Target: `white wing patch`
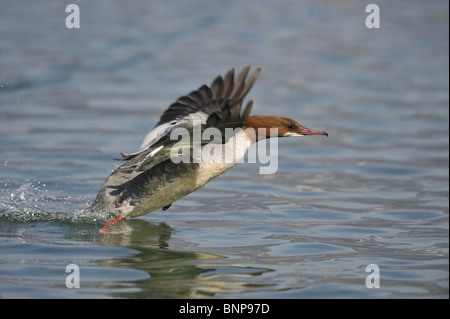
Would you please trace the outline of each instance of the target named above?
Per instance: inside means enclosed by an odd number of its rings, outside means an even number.
[[[164,145],[162,145],[160,146],[154,150],[149,154],[150,156],[151,157],[152,157],[163,148],[164,148]]]
[[[147,134],[142,143],[140,147],[139,151],[142,151],[149,148],[149,147],[163,135],[164,135],[166,131],[169,127],[173,126],[172,122],[168,123],[165,123],[158,126],[153,129]]]

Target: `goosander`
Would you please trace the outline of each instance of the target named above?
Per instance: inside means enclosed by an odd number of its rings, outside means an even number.
[[[247,65],[235,78],[233,68],[224,77],[218,76],[210,86],[205,85],[185,96],[181,97],[164,112],[155,127],[145,137],[138,152],[129,154],[121,154],[125,163],[115,169],[105,181],[89,211],[105,211],[113,213],[118,221],[127,217],[135,217],[146,214],[161,208],[165,210],[174,202],[199,189],[211,180],[232,168],[245,154],[250,146],[260,140],[273,137],[274,128],[278,137],[314,135],[329,135],[325,132],[307,129],[294,120],[282,116],[249,115],[252,107],[252,101],[248,102],[241,112],[244,97],[248,94],[260,73],[260,68],[256,69],[246,81],[251,65]],[[208,129],[214,129],[222,134],[222,139],[212,141],[208,134],[200,134],[201,138],[197,145],[200,151],[193,152],[195,145],[192,141],[179,145],[179,135],[173,133],[187,133],[192,139],[197,132],[206,133]],[[203,151],[212,146],[222,148],[223,152],[217,152],[217,157]],[[188,153],[188,160],[181,161],[179,156],[187,154],[183,151]],[[177,146],[177,151],[172,151]]]

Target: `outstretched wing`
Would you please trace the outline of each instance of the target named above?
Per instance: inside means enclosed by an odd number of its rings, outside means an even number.
[[[210,115],[214,113],[222,111],[226,105],[232,106],[243,99],[250,90],[257,78],[260,72],[260,67],[254,72],[247,82],[245,81],[251,67],[250,65],[246,65],[242,70],[234,82],[234,68],[228,71],[224,78],[218,76],[212,83],[210,87],[204,85],[197,90],[192,92],[188,95],[180,98],[174,103],[164,112],[156,126],[173,121],[177,121],[193,113],[201,112]]]
[[[128,169],[132,168],[138,171],[144,171],[159,163],[170,159],[170,151],[173,145],[180,142],[176,139],[171,138],[171,133],[178,129],[182,129],[190,134],[191,142],[194,128],[202,131],[209,127],[214,127],[220,130],[225,137],[225,128],[233,128],[242,127],[250,113],[253,101],[248,102],[242,112],[243,99],[249,92],[256,80],[260,72],[260,68],[256,69],[246,82],[247,76],[251,66],[247,64],[234,80],[234,69],[229,70],[223,79],[220,75],[212,82],[211,86],[204,85],[186,96],[181,97],[164,112],[156,126],[145,138],[139,151],[132,154],[122,154],[124,160],[129,161],[121,167]],[[201,140],[202,145],[210,142],[208,140]],[[192,147],[192,143],[186,147]]]

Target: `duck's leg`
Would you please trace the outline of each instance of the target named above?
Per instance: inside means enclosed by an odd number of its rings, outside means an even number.
[[[124,219],[124,217],[118,216],[113,219],[104,223],[106,224],[98,231],[103,234],[107,232],[111,231],[110,226],[117,226],[119,221]]]

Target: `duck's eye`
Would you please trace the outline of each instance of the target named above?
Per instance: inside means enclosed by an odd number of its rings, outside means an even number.
[[[293,129],[294,127],[294,125],[292,124],[288,124],[287,127],[289,129]]]

